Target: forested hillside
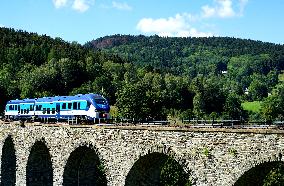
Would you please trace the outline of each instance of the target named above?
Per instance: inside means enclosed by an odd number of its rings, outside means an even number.
[[[182,115],[194,117],[204,117],[213,116],[238,119],[241,117],[253,120],[259,120],[263,119],[272,120],[276,118],[281,119],[283,112],[282,113],[283,102],[281,94],[283,89],[282,74],[284,67],[284,46],[257,41],[223,37],[199,38],[164,38],[156,36],[147,37],[143,36],[116,35],[102,38],[86,43],[85,47],[92,48],[96,51],[102,51],[120,56],[124,60],[131,61],[137,69],[136,72],[137,78],[128,86],[141,86],[146,83],[144,89],[152,94],[147,93],[151,105],[150,109],[164,108],[168,111],[172,109]],[[241,106],[242,102],[261,101],[261,107],[260,112],[244,112]],[[119,106],[123,107],[123,103]],[[152,113],[155,111],[148,111]]]
[[[118,35],[101,38],[87,43],[83,46],[75,42],[70,43],[58,38],[53,39],[48,36],[12,29],[0,28],[0,105],[2,110],[7,100],[14,99],[61,95],[73,95],[79,93],[83,94],[89,92],[100,93],[108,98],[112,107],[112,115],[138,120],[151,119],[160,120],[168,117],[187,118],[212,118],[261,120],[265,119],[269,121],[283,118],[284,92],[283,79],[284,61],[284,46],[257,41],[218,37],[206,38],[163,38],[156,36],[124,36]],[[256,100],[261,106],[258,112],[248,112],[243,110],[241,103],[249,103]]]

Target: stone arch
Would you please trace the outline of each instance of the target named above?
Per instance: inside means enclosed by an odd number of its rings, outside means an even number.
[[[64,168],[63,179],[63,186],[80,185],[90,186],[93,185],[107,185],[107,181],[104,166],[100,158],[100,156],[98,152],[92,145],[82,143],[79,147],[77,147],[71,152]]]
[[[263,185],[262,181],[269,172],[275,167],[280,164],[283,164],[282,160],[281,162],[282,154],[280,153],[276,154],[273,154],[269,156],[263,154],[258,156],[254,159],[245,162],[244,161],[242,165],[238,167],[241,171],[239,171],[237,175],[234,177],[233,181],[233,185],[238,186],[244,185],[248,186],[253,185],[251,186],[258,185]]]
[[[180,158],[178,158],[173,148],[167,146],[161,145],[157,145],[143,151],[143,153],[138,157],[128,173],[125,182],[125,186],[138,185],[144,185],[148,186],[155,185],[161,185],[162,182],[166,182],[170,180],[174,182],[170,183],[171,186],[175,182],[177,186],[178,185],[183,185],[189,181],[189,174],[179,162]],[[176,180],[173,180],[171,176],[175,176],[167,174],[170,172],[177,172],[180,177]]]
[[[9,135],[5,140],[2,148],[1,165],[1,186],[7,185],[10,186],[15,185],[16,181],[16,157],[15,146],[12,137]]]
[[[51,158],[49,151],[43,139],[35,142],[30,151],[26,168],[26,185],[29,186],[35,186],[39,185],[52,186],[53,184],[53,170]]]
[[[175,147],[167,145],[157,144],[158,145],[151,146],[142,150],[142,152],[139,156],[135,158],[135,161],[139,161],[137,160],[142,156],[144,156],[151,153],[159,153],[164,154],[171,157],[181,165],[186,173],[188,173],[192,171],[192,167],[190,167],[189,162],[180,155]]]

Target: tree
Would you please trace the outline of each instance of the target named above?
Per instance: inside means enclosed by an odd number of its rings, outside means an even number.
[[[147,118],[150,109],[147,107],[146,98],[146,94],[144,88],[144,87],[139,84],[125,84],[122,89],[117,92],[117,100],[116,105],[121,116],[128,119],[141,120]]]
[[[165,107],[164,103],[166,98],[165,82],[163,78],[160,74],[156,73],[148,72],[150,73],[146,73],[141,81],[142,82],[137,82],[143,84],[143,87],[145,87],[146,98],[145,102],[146,102],[149,109],[148,119],[157,120],[165,119],[166,117],[164,112],[163,114],[163,108]]]
[[[54,67],[50,66],[50,64],[46,64],[36,68],[27,65],[23,70],[22,77],[20,81],[20,85],[21,95],[22,98],[29,98],[47,96],[51,96],[57,93],[53,90],[55,89],[58,82],[57,76],[58,72]]]
[[[165,97],[165,103],[164,103],[167,109],[172,109],[170,108],[181,110],[192,109],[193,105],[193,94],[189,89],[189,83],[187,79],[183,77],[175,76],[170,74],[166,74],[164,78],[166,92]]]
[[[239,96],[237,94],[233,93],[232,93],[227,96],[224,108],[224,112],[228,115],[230,119],[240,119],[241,115],[242,117],[243,110],[241,105],[241,101]]]
[[[86,60],[85,64],[86,62],[85,68],[86,68],[85,72],[86,70],[86,75],[88,78],[88,80],[92,80],[96,78],[97,77],[101,76],[103,71],[102,72],[102,68],[101,64],[100,64],[96,61],[95,60],[93,56],[88,56],[86,59]]]
[[[162,168],[160,177],[161,179],[161,185],[168,186],[190,186],[191,184],[191,182],[189,180],[189,176],[183,169],[178,162],[174,161],[176,160],[171,157],[168,157],[167,161],[165,163]]]
[[[261,113],[264,119],[265,118],[268,122],[272,123],[271,122],[276,119],[279,113],[278,107],[279,101],[277,97],[273,95],[274,96],[270,96],[265,99],[261,107]]]
[[[252,78],[253,79],[249,87],[248,86],[249,94],[249,95],[253,101],[259,101],[263,99],[265,97],[267,97],[268,93],[268,87],[267,85],[264,77],[260,75],[254,74]]]
[[[261,112],[262,114],[265,119],[271,122],[272,121],[278,117],[283,117],[284,115],[284,85],[283,83],[279,83],[272,92],[272,95],[268,96],[264,101],[261,108]]]
[[[208,115],[214,112],[221,114],[223,111],[226,98],[226,96],[224,92],[222,87],[222,83],[219,78],[215,76],[212,76],[208,78],[202,77],[198,77],[193,80],[192,85],[191,85],[194,92],[195,92],[195,96],[193,100],[194,110],[195,113],[199,113],[200,114],[204,113]]]
[[[284,182],[284,167],[283,163],[279,163],[276,167],[271,170],[266,176],[263,182],[264,182],[263,186],[282,186]]]

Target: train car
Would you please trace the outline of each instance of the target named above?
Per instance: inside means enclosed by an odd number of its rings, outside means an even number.
[[[29,119],[33,118],[34,114],[34,111],[35,99],[28,99],[20,100],[16,99],[18,100],[11,100],[7,102],[5,109],[5,116],[7,119],[14,120]]]
[[[18,100],[14,100],[8,101],[6,106],[5,113],[5,117],[9,119],[16,120],[24,120],[28,119],[43,120],[74,120],[74,119],[82,121],[92,121],[96,122],[102,119],[106,120],[110,118],[109,113],[110,107],[107,100],[102,96],[98,94],[80,94],[73,96],[63,96],[47,97],[31,99]]]

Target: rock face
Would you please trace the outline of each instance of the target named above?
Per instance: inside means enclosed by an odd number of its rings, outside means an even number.
[[[75,175],[88,177],[87,172],[91,174],[91,170],[104,168],[103,175],[106,180],[101,180],[101,183],[111,186],[121,186],[125,185],[125,180],[135,162],[149,154],[158,152],[173,157],[190,175],[194,185],[233,185],[238,179],[243,174],[250,169],[265,162],[281,161],[284,150],[284,137],[282,132],[266,131],[208,130],[197,130],[172,128],[122,127],[76,127],[72,126],[28,125],[24,127],[13,124],[0,124],[1,183],[15,182],[16,186],[31,185],[35,181],[38,183],[44,182],[48,185],[66,185],[65,177],[68,167],[80,167],[74,170],[70,168],[69,173]],[[77,180],[68,180],[70,183],[77,184]],[[93,156],[81,161],[81,157],[88,156]],[[66,165],[69,159],[69,166]],[[92,166],[92,162],[97,164]],[[84,172],[83,169],[89,169]]]

